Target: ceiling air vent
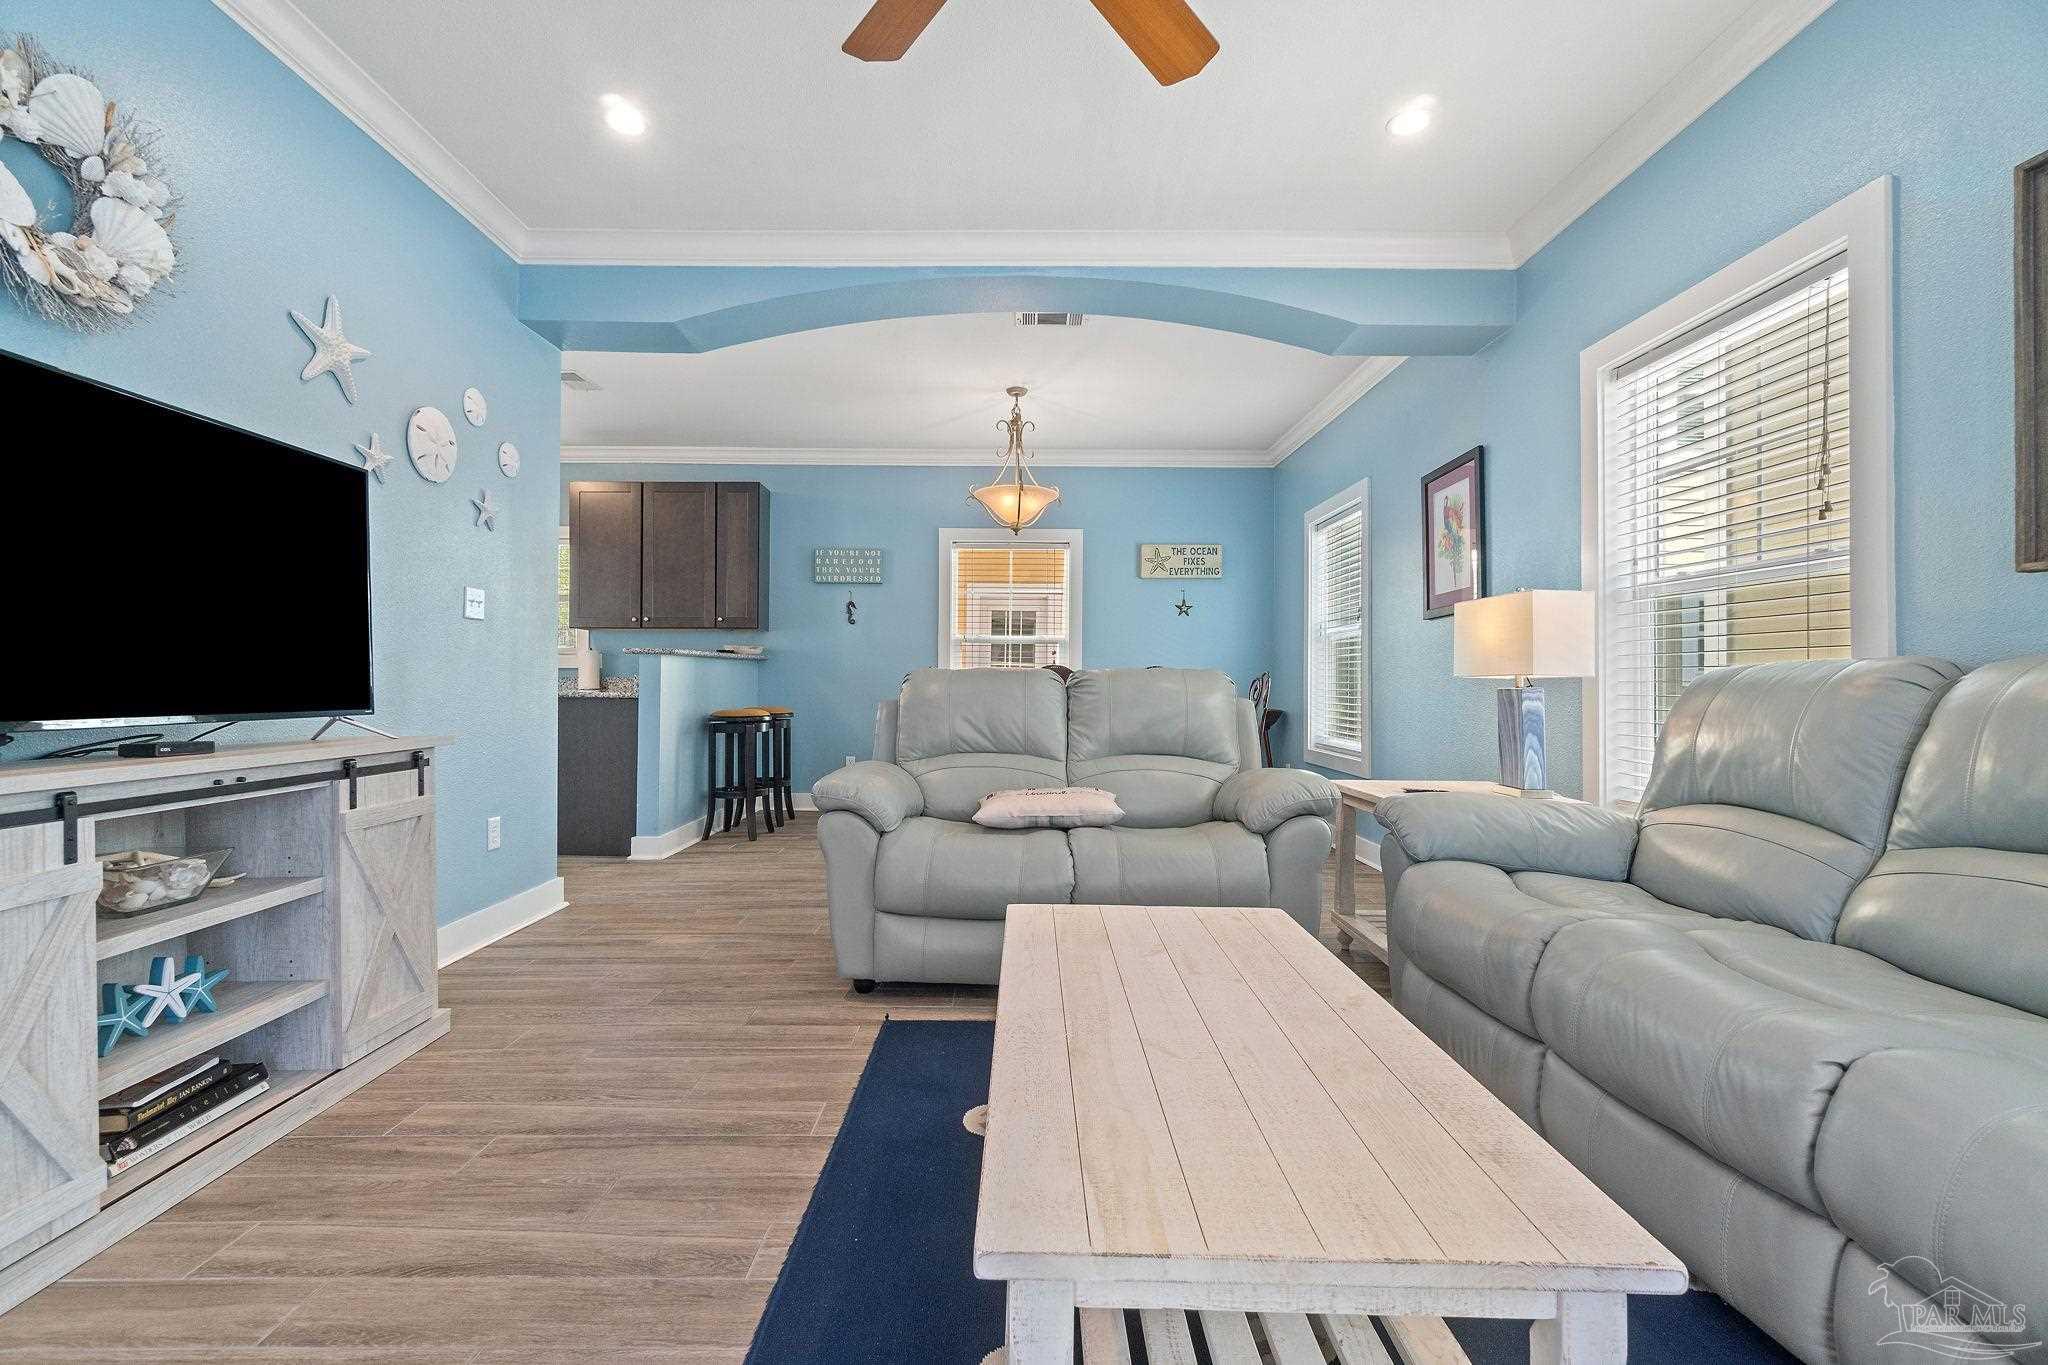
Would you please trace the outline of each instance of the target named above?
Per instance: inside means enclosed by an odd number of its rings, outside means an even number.
[[[561,370],[560,375],[561,383],[566,388],[581,392],[598,391],[603,387],[576,370]]]
[[[1015,315],[1017,324],[1021,326],[1045,326],[1072,327],[1081,325],[1085,319],[1084,314],[1065,312],[1020,312]]]

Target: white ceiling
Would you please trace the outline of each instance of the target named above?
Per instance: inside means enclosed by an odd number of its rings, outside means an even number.
[[[434,0],[216,0],[523,259],[1031,263],[1509,264],[1531,251],[1827,6],[1819,0],[1195,0],[1222,51],[1202,74],[1169,89],[1155,84],[1086,0],[951,0],[902,62],[862,64],[838,50],[869,0]],[[621,140],[602,126],[597,96],[611,90],[640,102],[653,126],[640,141]],[[1414,141],[1394,141],[1383,126],[1395,106],[1424,93],[1442,102],[1438,126]]]
[[[1038,424],[1027,444],[1047,461],[1269,464],[1289,452],[1297,424],[1337,391],[1339,404],[1386,368],[1384,362],[1334,357],[1233,333],[1141,319],[1090,316],[1080,327],[1022,327],[1004,312],[888,320],[804,332],[696,354],[565,352],[562,363],[604,386],[600,393],[564,391],[563,444],[575,458],[601,458],[591,447],[657,448],[656,457],[702,460],[785,459],[995,463],[1004,442],[995,424],[1008,413],[1007,386],[1029,386],[1024,415]]]

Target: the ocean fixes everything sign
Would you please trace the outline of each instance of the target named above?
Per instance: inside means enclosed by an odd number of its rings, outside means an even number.
[[[1140,544],[1138,572],[1142,579],[1220,579],[1223,575],[1223,547],[1219,544]]]

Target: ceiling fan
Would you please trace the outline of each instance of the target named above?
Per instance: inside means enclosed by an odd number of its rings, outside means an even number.
[[[1199,73],[1218,51],[1218,42],[1184,0],[1090,0],[1119,36],[1162,85],[1171,85]],[[893,61],[901,58],[939,11],[946,0],[877,0],[842,46],[843,51],[864,61]]]

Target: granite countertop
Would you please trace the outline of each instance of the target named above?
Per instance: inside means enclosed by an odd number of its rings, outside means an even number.
[[[579,688],[567,679],[563,679],[558,686],[558,697],[637,700],[639,679],[628,676],[610,676],[601,678],[601,686],[595,689]]]
[[[658,655],[737,660],[741,661],[760,662],[765,660],[765,655],[744,655],[702,649],[647,647],[627,647],[621,652],[632,655]]]

